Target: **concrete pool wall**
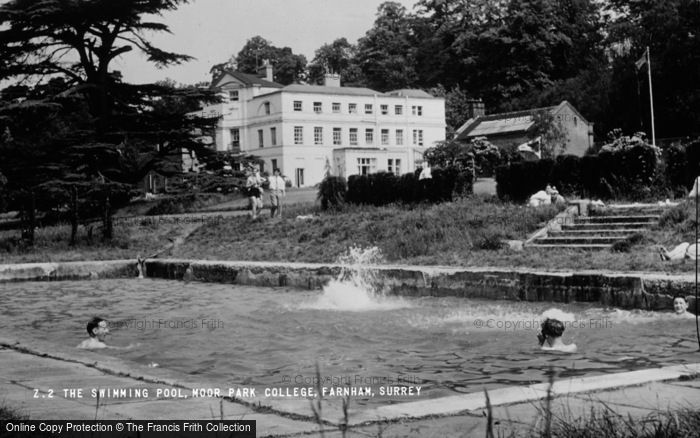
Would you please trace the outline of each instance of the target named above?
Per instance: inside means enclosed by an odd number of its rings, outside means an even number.
[[[673,296],[679,294],[687,297],[691,310],[694,309],[694,274],[628,273],[602,271],[550,272],[524,268],[399,266],[378,265],[365,267],[374,271],[374,279],[383,290],[392,294],[412,296],[454,296],[472,298],[565,302],[597,302],[603,305],[632,309],[657,310],[672,309]],[[308,289],[318,289],[341,273],[342,267],[336,264],[218,261],[170,259],[153,259],[146,262],[146,277],[273,287],[284,286]],[[0,265],[0,282],[21,281],[45,281],[136,277],[136,260],[105,261],[40,263]]]

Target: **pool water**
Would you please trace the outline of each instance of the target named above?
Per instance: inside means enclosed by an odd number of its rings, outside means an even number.
[[[668,313],[605,309],[591,305],[478,300],[458,298],[416,298],[373,296],[355,286],[333,281],[323,292],[146,279],[120,280],[9,283],[3,285],[4,317],[0,319],[0,334],[53,341],[70,349],[86,338],[85,324],[93,315],[109,319],[111,331],[106,343],[123,346],[138,344],[127,350],[104,350],[104,354],[202,376],[225,387],[243,385],[266,387],[307,387],[314,382],[318,362],[321,377],[329,383],[350,381],[353,386],[398,382],[422,385],[421,397],[436,397],[505,386],[545,382],[550,368],[562,377],[609,373],[698,361],[694,318],[680,318]],[[538,349],[536,336],[543,311],[555,307],[573,315],[564,334],[564,341],[578,344],[577,354],[543,352]]]

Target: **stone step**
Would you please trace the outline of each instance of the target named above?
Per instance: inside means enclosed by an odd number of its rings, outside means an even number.
[[[647,208],[641,209],[623,208],[619,209],[615,208],[597,212],[595,211],[590,213],[591,216],[604,215],[614,216],[619,215],[626,215],[630,216],[643,215],[660,215],[669,210],[670,209],[664,208]]]
[[[584,237],[545,237],[536,239],[533,243],[540,244],[604,244],[609,245],[621,240],[623,240],[623,237],[601,236],[586,236]]]
[[[612,245],[604,244],[544,244],[532,243],[527,245],[528,248],[557,249],[555,248],[566,249],[577,249],[592,250],[609,249]]]
[[[649,224],[647,223],[633,223],[621,222],[619,223],[585,223],[565,224],[561,226],[562,230],[613,230],[622,229],[633,230],[637,232],[646,230]]]
[[[548,235],[552,237],[575,237],[598,236],[611,236],[623,238],[629,235],[645,231],[644,229],[634,229],[621,228],[617,229],[568,229],[560,231],[549,231]]]
[[[632,223],[650,223],[657,222],[660,216],[656,215],[637,215],[633,216],[625,215],[616,215],[614,216],[598,216],[578,217],[576,220],[577,223],[617,223],[621,222]]]

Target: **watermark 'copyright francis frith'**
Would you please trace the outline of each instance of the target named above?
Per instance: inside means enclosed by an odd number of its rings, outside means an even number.
[[[478,329],[496,329],[508,331],[525,330],[540,330],[543,319],[495,319],[497,318],[481,319],[478,318],[473,321],[473,326]],[[569,321],[562,321],[565,328],[580,329],[613,329],[613,323],[611,319],[604,317],[599,318],[594,318]]]
[[[217,319],[138,319],[135,318],[112,321],[108,321],[108,327],[111,329],[135,329],[140,331],[149,330],[176,329],[187,329],[191,330],[202,329],[212,330],[224,328],[224,321]]]

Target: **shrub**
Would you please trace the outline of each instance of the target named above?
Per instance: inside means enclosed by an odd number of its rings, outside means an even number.
[[[346,200],[350,203],[380,206],[398,202],[409,204],[427,201],[433,203],[451,201],[455,194],[461,195],[471,193],[473,188],[473,171],[462,171],[453,165],[447,168],[433,168],[431,178],[419,180],[419,171],[399,177],[387,172],[380,172],[363,176],[353,175],[349,177]]]
[[[567,196],[576,196],[580,195],[582,190],[581,173],[581,158],[573,155],[559,155],[555,160],[551,172],[550,179],[550,183],[556,186],[560,194]]]
[[[324,178],[319,187],[317,198],[321,203],[322,208],[325,210],[332,207],[340,207],[345,201],[348,188],[345,178],[338,176],[333,176],[329,175]]]
[[[474,243],[475,248],[486,250],[497,250],[503,247],[503,240],[507,237],[501,227],[491,226],[487,226],[478,235]]]
[[[665,170],[666,179],[676,195],[684,195],[686,191],[684,187],[688,187],[688,183],[692,184],[692,175],[689,181],[687,172],[689,163],[686,151],[686,147],[681,145],[673,145],[664,151],[663,157],[666,165]]]
[[[544,189],[549,182],[550,176],[554,162],[550,158],[536,161],[524,161],[512,163],[509,165],[498,168],[496,173],[497,189],[497,193],[500,199],[507,199],[517,202],[523,202],[536,192]]]

